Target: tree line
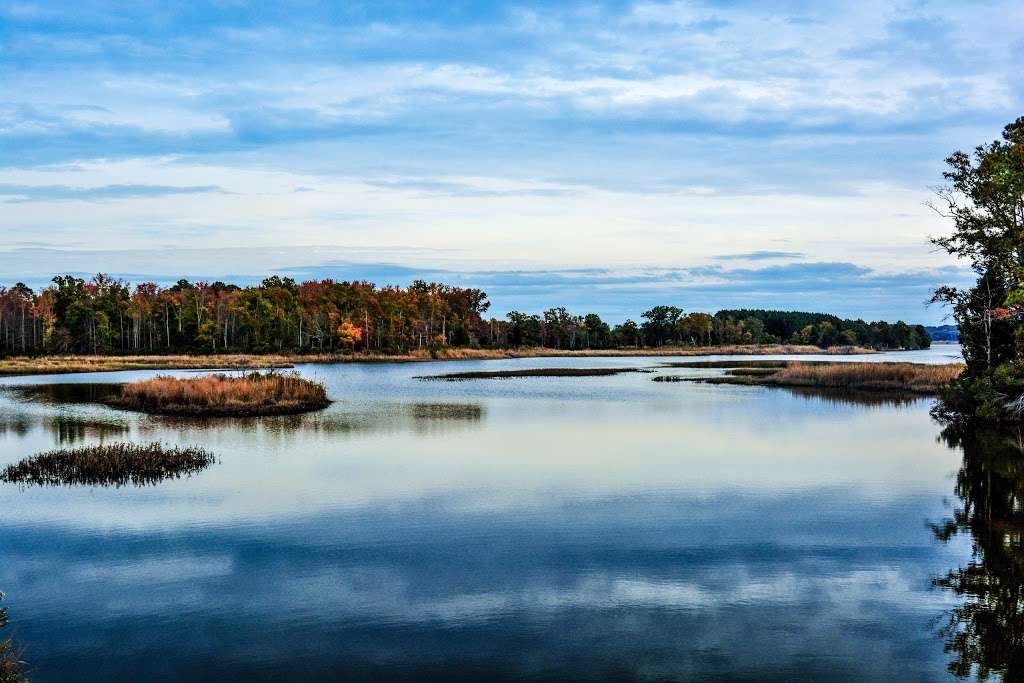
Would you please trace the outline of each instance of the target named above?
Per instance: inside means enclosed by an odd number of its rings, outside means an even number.
[[[50,285],[37,292],[21,283],[0,290],[0,355],[181,353],[364,352],[397,353],[444,347],[599,349],[677,345],[710,346],[733,344],[795,343],[820,346],[855,345],[881,349],[925,349],[930,342],[925,328],[900,322],[849,320],[826,314],[759,310],[729,310],[716,313],[688,312],[676,306],[658,305],[642,313],[639,320],[610,325],[595,313],[578,315],[558,306],[536,315],[513,310],[502,319],[484,317],[491,306],[485,291],[417,281],[406,287],[378,287],[370,282],[298,281],[274,275],[253,286],[180,280],[168,288],[149,281],[135,285],[100,273],[88,280],[70,275],[55,276]]]

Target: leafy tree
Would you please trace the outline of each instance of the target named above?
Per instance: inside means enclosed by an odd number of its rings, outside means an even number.
[[[684,311],[676,306],[659,305],[642,313],[641,317],[646,320],[641,326],[645,342],[650,346],[660,346],[677,340],[676,334],[678,329],[678,323]]]
[[[612,343],[612,331],[608,324],[601,319],[599,315],[592,313],[585,315],[583,321],[583,326],[585,334],[585,345],[589,348],[608,348]]]
[[[337,333],[340,341],[343,345],[348,347],[353,350],[363,337],[363,333],[362,329],[354,325],[349,320],[345,320],[339,325]]]
[[[516,311],[511,311],[506,316],[509,323],[508,342],[512,347],[533,346],[541,345],[541,320],[536,316]]]
[[[616,345],[621,347],[625,346],[634,347],[639,346],[640,340],[640,329],[636,322],[628,318],[625,322],[615,326],[612,333],[613,339]]]
[[[711,342],[711,335],[713,328],[713,317],[707,313],[695,312],[689,314],[680,320],[678,324],[679,328],[679,338],[685,341],[692,345],[709,345]]]
[[[947,158],[946,185],[938,191],[939,203],[935,210],[952,221],[953,231],[932,241],[953,255],[968,260],[977,276],[976,284],[967,290],[948,286],[937,289],[933,300],[951,305],[959,330],[967,367],[962,377],[953,383],[944,395],[945,412],[951,416],[997,420],[1020,420],[1024,412],[1024,370],[1020,367],[1024,348],[1024,116],[1004,128],[1002,139],[976,148],[972,154],[958,150]]]

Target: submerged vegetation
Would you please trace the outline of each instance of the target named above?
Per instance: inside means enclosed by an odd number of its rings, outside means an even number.
[[[240,376],[219,374],[188,378],[161,376],[124,385],[119,394],[105,400],[108,405],[152,414],[186,416],[250,416],[294,414],[323,408],[330,404],[325,387],[322,383],[303,378],[296,373],[264,373],[255,372]]]
[[[532,377],[574,377],[607,376],[625,373],[643,373],[652,371],[639,368],[536,368],[531,369],[488,371],[469,371],[417,377],[415,379],[428,380],[440,380],[453,381],[477,379],[494,379]]]
[[[138,486],[151,485],[166,479],[176,478],[203,470],[215,461],[215,457],[205,449],[193,447],[167,447],[157,442],[146,445],[123,443],[104,444],[44,452],[7,466],[0,474],[0,480],[13,483],[47,486],[71,485],[122,486],[130,483]]]
[[[725,375],[710,377],[691,377],[675,375],[659,375],[653,380],[663,382],[682,381],[718,384],[731,384],[836,389],[852,391],[891,392],[903,392],[917,394],[936,394],[963,371],[962,364],[947,364],[941,365],[906,363],[820,362],[786,361],[783,365],[770,361],[756,365],[744,365],[726,371]],[[727,364],[700,367],[732,367]]]

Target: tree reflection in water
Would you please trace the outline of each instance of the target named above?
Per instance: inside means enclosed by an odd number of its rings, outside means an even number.
[[[991,428],[967,428],[955,425],[945,428],[941,437],[951,446],[963,449],[963,462],[957,476],[956,493],[961,501],[952,518],[933,526],[936,537],[945,543],[958,534],[969,533],[972,541],[972,559],[968,564],[934,580],[934,586],[957,593],[963,603],[950,612],[941,632],[946,641],[945,650],[956,658],[949,664],[949,671],[960,678],[975,674],[981,681],[999,673],[1004,680],[1024,680],[1024,435],[1021,431]]]

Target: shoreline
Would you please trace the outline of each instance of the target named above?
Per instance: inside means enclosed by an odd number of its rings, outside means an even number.
[[[14,357],[0,359],[0,377],[144,370],[245,370],[293,368],[296,364],[313,363],[396,363],[442,361],[499,360],[524,358],[629,357],[679,357],[721,355],[870,355],[879,351],[860,347],[833,347],[825,350],[815,346],[781,345],[749,346],[735,345],[716,347],[671,347],[593,350],[563,350],[543,348],[509,349],[449,349],[432,352],[425,350],[402,354],[351,353],[347,354],[296,354],[152,355],[106,356],[71,355],[60,356]]]

